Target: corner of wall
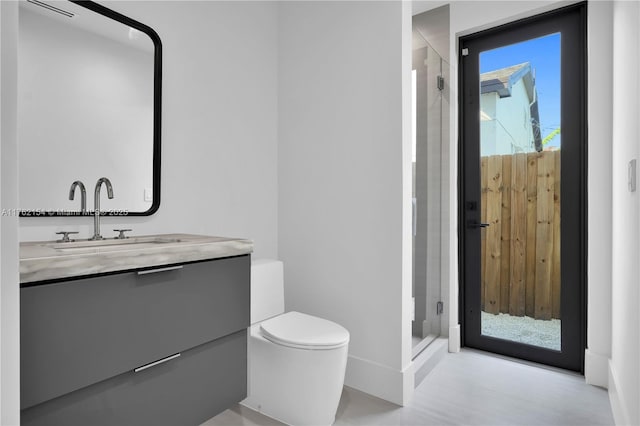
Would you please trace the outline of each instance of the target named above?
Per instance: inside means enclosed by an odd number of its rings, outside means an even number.
[[[0,266],[0,345],[1,349],[0,354],[0,424],[11,425],[20,424],[20,394],[19,299],[19,254],[18,219],[16,215],[9,214],[1,216],[0,223],[1,247]],[[0,112],[0,162],[0,207],[10,212],[17,208],[17,78],[18,2],[4,0],[0,5],[0,91],[1,95]]]
[[[402,392],[402,406],[407,406],[412,400],[415,388],[415,371],[413,363],[410,363],[402,372],[402,379],[403,383]]]
[[[287,268],[287,281],[297,283],[286,287],[287,307],[334,320],[347,328],[352,337],[344,384],[400,405],[409,401],[413,392],[413,367],[411,360],[410,309],[410,256],[411,240],[410,167],[410,82],[411,4],[407,2],[368,2],[285,2],[280,5],[279,63],[278,228],[278,251]],[[353,163],[349,158],[352,153],[365,153],[366,161]],[[373,72],[364,73],[352,64],[366,64]],[[335,236],[346,236],[342,244],[336,244]],[[301,31],[312,34],[311,38],[300,38]],[[354,198],[353,189],[366,188]],[[309,79],[315,81],[310,92]],[[387,236],[375,231],[383,228]],[[363,216],[363,208],[370,212]]]
[[[455,353],[460,352],[461,346],[461,338],[460,333],[461,331],[459,323],[449,328],[449,353]]]
[[[372,361],[349,355],[347,365],[345,379],[345,385],[401,406],[407,405],[412,399],[414,388],[414,373],[413,364],[411,363],[403,370],[396,370]]]
[[[611,405],[614,421],[616,425],[626,425],[631,424],[628,409],[625,404],[624,399],[620,396],[618,384],[620,382],[613,364],[610,360],[608,363],[608,381],[609,397]]]
[[[588,121],[589,125],[588,154],[588,219],[587,310],[587,344],[588,348],[585,352],[585,378],[587,383],[608,388],[608,363],[611,356],[612,334],[612,213],[613,174],[612,144],[602,144],[601,140],[612,140],[613,136],[613,32],[613,4],[609,2],[590,2],[588,6],[588,87]]]

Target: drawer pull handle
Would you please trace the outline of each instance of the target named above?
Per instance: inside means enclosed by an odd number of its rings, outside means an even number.
[[[175,354],[167,357],[150,363],[134,369],[134,372],[140,372],[147,369],[166,362],[176,358],[180,356],[181,354],[182,353],[177,353]]]
[[[148,270],[138,271],[137,272],[138,275],[144,275],[154,273],[167,271],[178,270],[183,268],[183,265],[177,265],[179,266],[174,266],[162,268]]]

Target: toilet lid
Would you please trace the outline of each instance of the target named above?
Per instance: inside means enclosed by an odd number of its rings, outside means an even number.
[[[292,311],[264,321],[261,325],[261,329],[263,336],[274,343],[280,344],[286,346],[305,349],[332,349],[345,345],[349,340],[349,332],[343,327],[331,321],[298,312]]]

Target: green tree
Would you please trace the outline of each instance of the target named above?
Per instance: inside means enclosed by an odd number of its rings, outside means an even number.
[[[559,128],[557,128],[547,135],[542,141],[542,145],[543,147],[547,145],[551,140],[561,133],[561,129]]]

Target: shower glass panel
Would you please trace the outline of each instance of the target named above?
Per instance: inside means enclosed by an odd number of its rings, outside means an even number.
[[[413,278],[414,318],[412,324],[413,348],[413,357],[417,356],[431,342],[440,335],[441,325],[441,226],[441,164],[443,96],[443,60],[427,41],[414,29],[413,40],[412,100],[413,120],[413,186],[412,190],[413,212]]]

